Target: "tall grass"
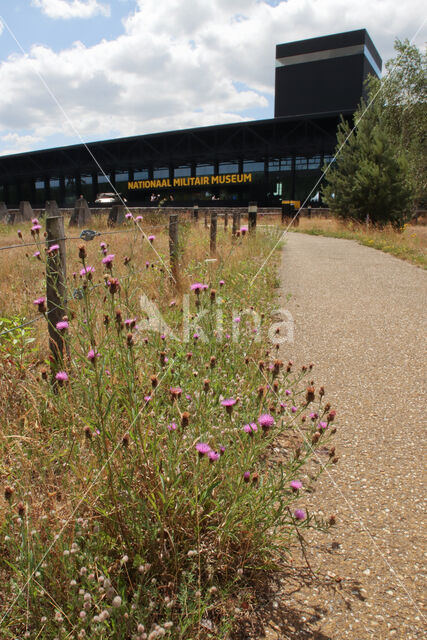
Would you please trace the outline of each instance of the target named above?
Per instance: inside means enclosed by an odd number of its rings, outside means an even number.
[[[129,234],[106,236],[80,247],[68,241],[69,309],[61,330],[70,351],[53,369],[53,385],[45,339],[46,319],[24,330],[16,344],[9,334],[0,339],[0,364],[5,382],[0,395],[2,477],[5,497],[1,507],[1,573],[4,577],[0,605],[2,638],[178,639],[230,637],[238,608],[250,595],[251,585],[264,578],[277,562],[289,559],[294,541],[310,526],[326,531],[332,523],[304,510],[304,493],[312,490],[319,471],[314,474],[309,462],[319,446],[330,451],[319,472],[337,462],[334,449],[329,447],[335,414],[311,384],[311,367],[296,368],[279,360],[275,345],[267,345],[267,331],[274,306],[277,255],[250,288],[248,284],[279,237],[274,230],[259,230],[256,237],[243,234],[233,244],[229,235],[219,232],[217,261],[209,260],[208,235],[201,226],[181,224],[181,275],[179,287],[171,281],[167,264],[167,233],[160,227],[153,231],[151,243],[129,221]],[[15,261],[9,293],[2,301],[5,311],[21,318],[38,312],[32,301],[44,293],[43,261],[31,256]],[[271,449],[278,440],[289,444],[289,455],[273,463]],[[164,323],[157,326],[145,300],[154,301]],[[19,275],[28,279],[19,299],[11,285],[19,287]]]
[[[380,229],[350,221],[346,223],[335,219],[328,219],[313,217],[312,219],[306,218],[301,218],[299,227],[290,230],[309,234],[356,240],[360,244],[380,250],[427,269],[427,227],[421,226],[405,225],[400,232],[390,226]]]

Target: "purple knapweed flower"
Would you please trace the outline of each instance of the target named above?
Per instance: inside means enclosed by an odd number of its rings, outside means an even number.
[[[146,403],[150,402],[152,398],[150,397],[152,396],[146,395],[148,396],[144,396],[144,399]]]
[[[94,267],[88,265],[80,270],[80,276],[82,277],[87,276],[89,280],[90,278],[91,280],[92,275],[95,271]]]
[[[300,520],[304,520],[306,517],[306,512],[302,509],[296,509],[294,513],[294,515],[295,519]]]
[[[298,480],[294,480],[290,482],[290,487],[293,489],[291,490],[297,491],[303,487],[302,482]]]
[[[243,475],[244,482],[248,483],[250,480],[250,475],[251,475],[249,471],[245,471]]]
[[[136,318],[127,318],[129,319],[125,319],[124,323],[127,328],[129,329],[133,329],[136,325]]]
[[[59,250],[59,244],[54,244],[50,246],[47,252],[48,253],[53,253]]]
[[[149,242],[152,243],[154,242],[156,236],[154,235],[149,235],[148,238]]]
[[[136,216],[135,220],[137,221],[141,221],[143,220],[143,216],[139,215],[137,216]]]
[[[110,268],[114,259],[115,255],[116,254],[108,254],[102,259],[102,263],[108,267],[106,268]]]
[[[55,376],[56,380],[62,383],[68,381],[68,374],[64,371],[59,371]]]
[[[32,218],[31,222],[34,226],[35,225],[39,224],[39,220],[36,218]]]
[[[291,395],[291,391],[288,389],[285,390],[285,395],[289,396]]]
[[[167,427],[167,429],[171,432],[176,430],[177,428],[177,426],[175,422],[170,423]]]
[[[224,280],[220,280],[219,283],[220,286],[224,286],[225,285],[225,281]]]
[[[107,248],[107,244],[106,243],[102,241],[101,243],[100,241],[100,245],[101,249],[105,249]]]
[[[222,455],[225,453],[225,448],[224,446],[220,446],[219,451],[221,456]]]
[[[125,214],[125,218],[127,219],[131,219],[133,218],[132,213],[129,212]]]
[[[185,396],[187,400],[187,401],[191,402],[192,400],[192,399],[191,395],[187,394],[185,395],[187,396]]]
[[[218,460],[220,457],[220,455],[215,451],[212,450],[208,452],[208,457],[210,461],[210,462],[214,462]]]
[[[39,312],[44,313],[47,311],[46,305],[46,301],[45,297],[39,297],[33,301],[33,305],[34,304],[38,306],[38,310]]]
[[[257,427],[256,423],[252,422],[252,423],[244,425],[243,430],[247,433],[252,436],[253,434],[254,433],[258,431],[258,427]]]
[[[297,411],[297,407],[293,406],[291,408],[291,412],[294,413],[298,412]]]
[[[263,431],[268,431],[275,423],[273,416],[269,414],[263,414],[258,418],[258,422],[261,427],[262,427]]]
[[[228,414],[231,415],[233,408],[237,401],[236,400],[232,398],[228,398],[221,401],[221,405],[224,406]]]
[[[236,317],[235,319],[234,317],[234,321],[235,323],[239,323],[241,322],[241,318],[240,317]]]
[[[320,421],[322,422],[319,422],[318,428],[321,429],[326,429],[328,427],[328,423],[326,422]]]
[[[199,454],[200,457],[204,457],[203,456],[208,454],[211,450],[210,446],[206,443],[202,442],[200,442],[196,444],[196,449]]]
[[[39,234],[39,232],[41,229],[42,228],[40,224],[34,224],[31,229],[31,233],[34,234],[34,233]]]
[[[87,357],[90,362],[94,362],[96,357],[99,357],[100,355],[96,350],[92,348],[88,351],[87,356]],[[107,371],[106,372],[107,374]]]
[[[57,322],[56,325],[56,329],[59,331],[65,331],[69,328],[69,324],[68,321],[64,320]]]
[[[36,251],[33,255],[33,257],[40,259],[41,259],[40,255],[40,251]]]

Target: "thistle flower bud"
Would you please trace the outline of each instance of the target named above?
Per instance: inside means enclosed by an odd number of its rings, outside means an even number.
[[[84,433],[86,438],[90,440],[92,439],[92,433],[91,429],[87,424],[84,428]]]
[[[127,433],[123,435],[122,441],[122,445],[126,448],[128,448],[130,440],[129,434]]]
[[[156,388],[158,385],[158,379],[157,375],[153,374],[155,375],[151,375],[150,377],[152,388]]]
[[[313,443],[311,444],[315,444],[319,441],[320,437],[320,432],[317,432],[313,434],[311,442]]]
[[[209,390],[210,386],[210,380],[208,379],[204,379],[203,384],[203,388],[206,393]]]
[[[210,368],[214,368],[216,363],[216,358],[215,356],[211,356],[210,359]]]
[[[126,342],[128,347],[130,347],[134,346],[134,342],[133,335],[132,333],[128,333],[126,337]]]
[[[85,246],[82,244],[83,245],[79,245],[79,258],[83,260],[84,259],[86,258],[87,254]]]
[[[312,386],[308,387],[307,386],[306,400],[307,404],[314,401],[315,397],[315,388]]]
[[[181,426],[184,427],[188,426],[189,422],[190,415],[188,412],[184,411],[181,416]]]
[[[7,501],[10,501],[12,496],[14,492],[14,490],[12,487],[8,486],[6,486],[4,490],[4,496]]]
[[[19,516],[23,517],[25,513],[25,507],[23,503],[24,502],[19,502],[17,506],[17,511],[19,515]]]

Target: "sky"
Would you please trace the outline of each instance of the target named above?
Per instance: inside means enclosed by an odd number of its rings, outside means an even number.
[[[273,117],[275,44],[366,27],[384,62],[394,56],[394,38],[411,39],[421,48],[426,40],[425,5],[423,0],[250,0],[0,0],[0,155],[139,134]]]

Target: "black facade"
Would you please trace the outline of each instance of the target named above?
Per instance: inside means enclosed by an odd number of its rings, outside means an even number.
[[[323,164],[331,160],[336,143],[336,132],[341,112],[349,118],[362,94],[361,82],[355,87],[354,77],[360,72],[358,56],[346,55],[333,61],[335,72],[343,64],[350,79],[348,85],[342,83],[340,93],[335,90],[336,75],[332,75],[329,85],[317,95],[308,95],[303,81],[313,64],[324,66],[326,75],[330,61],[321,60],[284,67],[287,79],[293,76],[292,103],[288,102],[299,113],[286,116],[278,115],[272,119],[151,134],[0,157],[0,200],[13,207],[23,200],[28,200],[35,206],[43,206],[46,200],[55,200],[62,206],[70,206],[81,193],[92,204],[98,193],[112,191],[113,187],[127,199],[129,205],[150,205],[153,194],[184,206],[214,199],[223,204],[244,204],[253,199],[260,204],[278,204],[282,199],[305,200],[320,176]],[[345,46],[360,46],[363,33],[363,46],[369,46],[376,52],[366,31],[355,32],[278,46],[279,55],[305,55],[321,39],[328,47],[345,42]],[[282,69],[278,69],[281,75],[276,76],[276,111],[281,109],[281,100],[285,100]],[[367,58],[363,53],[363,68],[359,81],[369,68]],[[326,112],[332,101],[336,107]],[[347,43],[357,39],[356,45]]]
[[[369,74],[377,75],[381,73],[382,61],[366,30],[359,30],[284,44],[276,46],[275,103],[275,117],[304,115],[337,114],[350,114],[354,112],[363,93],[365,80]]]

